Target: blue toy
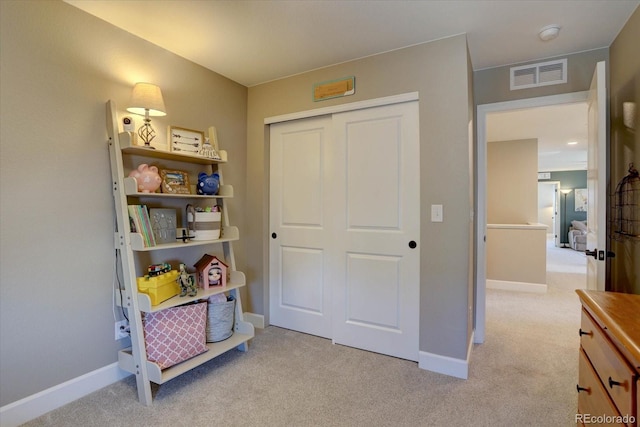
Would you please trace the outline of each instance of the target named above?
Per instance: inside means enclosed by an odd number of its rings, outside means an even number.
[[[219,181],[220,177],[217,171],[208,176],[205,172],[201,172],[198,176],[197,194],[204,195],[214,195],[218,193],[219,189]]]

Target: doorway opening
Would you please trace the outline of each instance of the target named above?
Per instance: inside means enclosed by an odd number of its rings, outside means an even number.
[[[560,237],[560,219],[562,216],[562,205],[559,201],[560,187],[561,181],[542,181],[538,180],[538,222],[547,226],[547,237],[553,240],[553,244],[557,247],[561,246]]]
[[[477,204],[476,267],[477,276],[476,295],[475,326],[474,343],[483,343],[485,338],[486,292],[487,268],[486,263],[487,256],[486,251],[487,215],[487,152],[489,137],[489,118],[492,114],[499,113],[514,112],[539,107],[556,106],[566,104],[586,103],[588,98],[588,92],[578,92],[565,94],[479,105],[477,109]],[[552,240],[553,247],[555,249],[555,240]],[[586,115],[583,120],[587,121]]]

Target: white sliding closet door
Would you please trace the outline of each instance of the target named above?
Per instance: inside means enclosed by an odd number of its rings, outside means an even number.
[[[272,324],[333,339],[336,343],[418,361],[419,291],[419,131],[417,101],[334,114],[330,117],[299,120],[271,125],[271,160],[270,219],[272,235],[270,247],[270,315]]]
[[[333,287],[334,313],[333,340],[337,343],[416,361],[418,357],[419,300],[419,249],[417,245],[419,237],[419,143],[418,102],[412,102],[333,115],[334,139],[337,155],[334,179],[332,204],[336,212],[336,235],[334,252],[338,253],[336,271],[340,274]]]
[[[327,116],[271,125],[270,140],[270,318],[271,324],[331,339],[332,318],[331,291],[327,285],[330,272],[327,260],[327,249],[331,231],[328,225],[332,210],[329,198],[331,194],[329,178],[327,172],[328,150],[331,143],[331,117]]]

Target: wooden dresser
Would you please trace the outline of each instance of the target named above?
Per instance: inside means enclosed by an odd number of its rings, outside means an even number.
[[[578,414],[576,418],[577,425],[624,425],[637,427],[640,410],[640,394],[638,390],[640,386],[640,296],[620,293],[577,290],[582,304],[582,317],[580,331],[579,377],[577,386],[578,396]]]

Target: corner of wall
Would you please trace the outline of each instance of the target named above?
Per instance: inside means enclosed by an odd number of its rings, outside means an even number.
[[[466,359],[459,359],[427,352],[423,351],[419,351],[419,368],[430,371],[458,378],[463,379],[468,379],[471,351],[473,347],[474,338],[474,334],[471,332],[467,346],[467,354]]]

